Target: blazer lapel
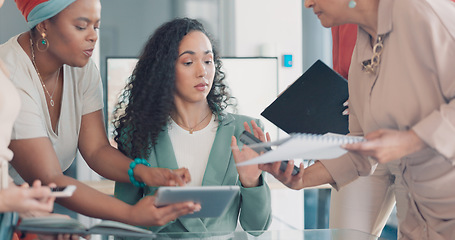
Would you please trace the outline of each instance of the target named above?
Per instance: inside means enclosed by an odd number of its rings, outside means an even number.
[[[231,137],[234,135],[235,127],[232,123],[234,119],[229,113],[220,123],[217,132],[209,157],[206,169],[202,183],[203,186],[218,186],[223,185],[223,180],[226,174],[229,163],[230,157],[232,153],[230,146],[231,141]]]
[[[161,168],[178,169],[178,163],[177,163],[173,147],[166,128],[163,132],[161,132],[157,141],[157,145],[154,148],[156,155],[157,166]],[[179,221],[185,227],[188,232],[206,232],[208,231],[200,218],[180,218],[176,220]]]
[[[159,135],[158,140],[157,138],[157,143],[154,148],[156,155],[157,166],[161,168],[178,169],[178,165],[176,159],[173,147],[170,138],[168,134],[167,127],[166,130],[162,131]]]
[[[231,136],[233,136],[235,128],[234,124],[230,124],[234,118],[230,115],[226,115],[224,119],[220,122],[212,148],[209,157],[206,169],[202,183],[202,186],[211,186],[215,185],[218,186],[222,185],[225,176],[229,165],[229,161],[231,153],[230,144],[231,140]],[[201,218],[180,218],[178,219],[187,230],[191,232],[206,232],[208,231],[203,222]]]
[[[222,185],[225,176],[229,165],[229,160],[232,153],[230,148],[231,136],[234,136],[235,127],[232,123],[234,119],[231,115],[227,114],[220,123],[209,157],[202,184],[203,186],[218,185],[216,186]],[[157,160],[157,166],[165,168],[177,169],[178,167],[173,148],[167,130],[166,130],[161,133],[157,142],[159,143],[155,148]],[[190,232],[207,232],[207,229],[201,218],[179,218],[178,221]]]

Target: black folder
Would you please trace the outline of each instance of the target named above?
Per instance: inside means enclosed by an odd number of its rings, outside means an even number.
[[[321,61],[318,60],[300,77],[260,114],[287,133],[305,133],[324,134],[328,132],[343,134],[348,134],[348,117],[341,114],[345,108],[343,104],[348,98],[348,81]]]

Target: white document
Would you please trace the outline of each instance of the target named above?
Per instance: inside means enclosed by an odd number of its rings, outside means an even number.
[[[254,144],[248,146],[252,148],[263,146],[277,146],[276,149],[267,152],[257,157],[241,163],[237,164],[237,166],[243,166],[247,165],[268,163],[285,160],[290,160],[298,158],[307,159],[330,159],[338,157],[347,152],[345,149],[341,148],[341,145],[349,143],[353,143],[365,141],[363,137],[341,135],[329,133],[324,135],[312,134],[293,134],[288,138],[283,140],[279,140],[275,142]]]

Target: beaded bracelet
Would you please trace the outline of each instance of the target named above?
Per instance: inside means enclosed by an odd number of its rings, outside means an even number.
[[[128,173],[131,183],[137,187],[144,187],[146,186],[144,182],[140,182],[135,179],[134,176],[134,168],[139,164],[146,165],[144,166],[150,167],[151,165],[144,159],[136,158],[135,160],[130,163]]]

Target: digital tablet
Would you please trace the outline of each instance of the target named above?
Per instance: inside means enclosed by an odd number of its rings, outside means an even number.
[[[158,207],[180,202],[191,201],[201,204],[201,211],[182,216],[182,218],[212,218],[221,216],[224,212],[229,204],[233,201],[234,197],[238,194],[240,190],[239,186],[200,186],[196,187],[161,187],[157,190],[155,204]]]

